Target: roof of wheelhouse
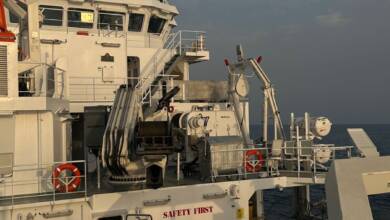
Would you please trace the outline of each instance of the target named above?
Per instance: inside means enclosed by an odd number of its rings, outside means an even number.
[[[178,15],[179,13],[176,7],[168,2],[168,0],[67,0],[71,3],[75,3],[92,2],[98,3],[100,2],[102,3],[117,4],[127,5],[131,7],[148,7],[157,8],[172,14]]]

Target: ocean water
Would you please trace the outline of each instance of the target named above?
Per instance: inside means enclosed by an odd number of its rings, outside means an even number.
[[[340,146],[353,145],[353,144],[346,130],[348,128],[363,128],[373,141],[378,148],[378,150],[382,156],[386,156],[390,155],[390,125],[337,125],[333,126],[331,134],[322,140],[321,143],[336,144],[336,146]],[[284,189],[283,191],[273,190],[268,190],[264,192],[265,209],[266,219],[269,220],[297,219],[294,215],[294,211],[292,207],[294,195],[294,190],[290,189]],[[385,194],[383,195],[378,195],[369,197],[371,207],[373,214],[375,220],[390,220],[390,194]],[[316,186],[311,188],[311,198],[313,203],[318,204],[313,208],[313,212],[317,218],[314,219],[327,219],[326,215],[325,200],[325,194],[323,186]],[[252,138],[257,138],[261,132],[261,126],[251,126],[251,132]]]

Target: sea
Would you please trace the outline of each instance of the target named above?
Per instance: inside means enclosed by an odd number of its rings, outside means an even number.
[[[382,156],[390,156],[390,124],[345,124],[343,125],[334,125],[330,134],[321,141],[321,143],[334,144],[337,146],[352,146],[353,144],[347,132],[347,128],[363,128],[373,141],[381,155]],[[275,190],[267,190],[264,192],[265,216],[267,220],[282,220],[286,219],[288,220],[297,219],[293,207],[294,189],[284,189],[283,191]],[[390,194],[385,194],[381,195],[369,196],[370,205],[372,210],[373,216],[375,220],[390,220]],[[315,186],[311,188],[311,198],[313,205],[313,219],[327,219],[324,186]],[[261,126],[256,125],[251,127],[251,136],[255,139],[261,136]]]

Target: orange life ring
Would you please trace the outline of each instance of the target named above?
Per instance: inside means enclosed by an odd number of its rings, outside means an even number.
[[[52,183],[55,188],[56,191],[61,192],[75,192],[79,186],[81,182],[81,174],[79,170],[75,165],[68,163],[64,164],[62,164],[56,167],[54,170],[52,174],[53,178],[52,179]],[[64,178],[60,176],[64,171],[68,171],[72,174],[71,176],[67,176]]]
[[[173,106],[169,106],[168,108],[168,112],[171,113],[173,113],[175,109]]]
[[[264,161],[263,155],[261,151],[256,149],[252,149],[245,152],[245,158],[244,165],[247,173],[248,172],[259,172],[264,165],[265,163],[265,159]]]

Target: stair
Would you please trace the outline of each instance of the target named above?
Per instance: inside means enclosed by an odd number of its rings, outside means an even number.
[[[158,87],[157,86],[164,77],[165,76],[170,76],[172,72],[177,64],[178,63],[182,60],[182,57],[178,55],[174,55],[171,60],[167,63],[165,65],[163,72],[161,72],[159,76],[158,75],[154,81],[153,80],[152,86],[151,88],[153,89],[151,91],[152,97],[158,89]]]
[[[140,102],[151,105],[151,98],[157,89],[156,87],[163,77],[170,75],[178,62],[185,58],[190,63],[199,62],[204,60],[208,60],[209,55],[204,46],[204,32],[184,31],[180,31],[170,35],[166,41],[164,47],[158,50],[142,71],[141,77],[136,87],[140,95]],[[201,43],[202,46],[198,45]]]
[[[146,107],[146,111],[142,112],[152,112],[154,103],[152,99],[153,95],[158,91],[158,85],[163,79],[171,74],[175,67],[186,55],[184,42],[182,38],[182,32],[178,32],[171,35],[167,40],[164,48],[160,48],[145,66],[142,71],[141,76],[136,86],[133,88],[123,85],[118,88],[106,128],[104,134],[102,150],[103,165],[109,169],[113,176],[128,176],[126,166],[130,164],[129,156],[133,155],[137,152],[133,143],[135,138],[135,128],[137,124],[141,107]],[[143,153],[148,154],[157,150],[161,150],[172,151],[165,143],[163,148],[157,149],[149,148]],[[192,43],[191,41],[186,43]]]
[[[158,103],[158,99],[154,99],[152,98],[156,93],[159,89],[160,87],[158,86],[162,79],[166,78],[171,75],[171,74],[178,62],[182,60],[182,58],[183,57],[175,55],[177,56],[172,57],[171,61],[165,64],[164,71],[162,72],[156,77],[151,86],[144,95],[143,100],[145,100],[145,102],[143,102],[143,109],[144,117],[153,114],[157,109]]]

